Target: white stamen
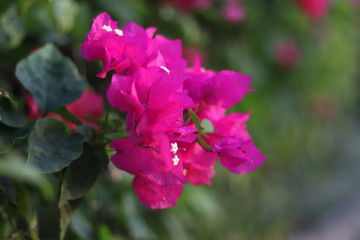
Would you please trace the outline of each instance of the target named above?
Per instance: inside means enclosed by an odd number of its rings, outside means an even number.
[[[168,73],[170,73],[170,71],[167,67],[163,66],[160,66],[160,68],[161,68],[167,72]]]
[[[107,30],[105,31],[111,32],[112,30],[111,26],[109,25],[103,25],[102,29]]]
[[[119,36],[123,36],[123,31],[119,29],[116,29],[114,30],[117,35]]]
[[[176,154],[177,150],[178,152],[178,147],[177,143],[171,143],[171,150],[170,151],[174,154]]]
[[[174,166],[178,165],[180,159],[179,159],[177,155],[175,155],[172,159]]]
[[[186,176],[188,171],[186,170],[188,169],[183,169],[183,175]]]

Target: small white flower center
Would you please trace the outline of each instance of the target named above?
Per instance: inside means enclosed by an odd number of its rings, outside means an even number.
[[[111,32],[112,30],[111,26],[109,25],[103,25],[102,29],[107,30],[105,31]]]
[[[170,73],[170,71],[167,67],[163,66],[160,66],[160,68],[161,68],[168,73]]]
[[[115,29],[114,32],[119,36],[123,36],[123,31],[119,29]]]
[[[183,169],[183,173],[185,177],[186,176],[188,171],[186,170],[188,169]]]
[[[179,159],[177,155],[175,155],[172,159],[174,166],[178,165],[180,159]]]
[[[170,151],[174,154],[176,154],[177,150],[178,152],[178,147],[177,143],[171,143],[171,147]]]

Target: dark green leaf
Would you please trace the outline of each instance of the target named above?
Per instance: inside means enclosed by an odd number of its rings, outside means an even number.
[[[33,165],[40,169],[41,172],[46,173],[50,173],[59,171],[68,166],[71,162],[79,157],[82,152],[82,144],[86,138],[79,134],[72,134],[70,135],[66,133],[66,129],[64,123],[54,118],[44,118],[36,121],[35,129],[31,134],[29,138],[29,153],[28,160],[29,164]]]
[[[0,191],[4,192],[8,200],[14,204],[16,204],[16,194],[14,186],[11,180],[7,178],[3,177],[0,176]]]
[[[94,154],[89,146],[85,145],[83,154],[78,159],[71,163],[71,164],[66,171],[61,189],[61,194],[59,204],[60,208],[70,200],[74,200],[79,198],[83,196],[92,186],[95,182],[100,172],[101,167],[101,163],[99,158]],[[81,177],[78,176],[81,172]]]
[[[62,240],[65,238],[66,232],[72,216],[76,210],[77,210],[80,205],[82,201],[82,199],[75,199],[77,200],[70,201],[60,207],[60,240]]]
[[[101,168],[101,160],[98,156],[99,154],[94,153],[89,145],[85,145],[83,154],[68,167],[64,176],[60,195],[59,206],[61,214],[60,225],[61,230],[60,239],[64,239],[68,225],[71,219],[72,215],[78,206],[77,202],[81,201],[80,197],[82,197],[88,192],[95,182],[100,172]],[[75,226],[80,227],[80,224]],[[78,175],[81,174],[81,177]]]
[[[84,124],[75,128],[76,132],[77,131],[85,137],[87,142],[91,143],[89,144],[94,144],[96,140],[96,131],[95,127],[89,124]]]
[[[33,128],[33,125],[27,126],[23,128],[12,128],[0,123],[0,154],[2,154],[10,150],[13,144],[16,139],[23,139],[29,136],[30,133]]]
[[[8,126],[13,127],[20,127],[24,126],[26,122],[26,118],[24,113],[18,110],[18,108],[17,104],[14,99],[13,100],[9,93],[4,90],[0,90],[0,122]]]
[[[69,59],[63,56],[52,44],[48,44],[28,57],[19,62],[16,67],[16,75],[24,86],[27,89],[31,92],[39,108],[40,113],[44,116],[51,111],[67,105],[80,97],[85,87],[85,81],[79,74],[73,62]]]

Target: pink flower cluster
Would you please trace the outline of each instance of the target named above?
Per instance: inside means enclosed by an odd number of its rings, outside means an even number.
[[[185,11],[192,11],[198,9],[205,9],[209,7],[212,3],[211,4],[211,0],[162,0],[164,3],[169,4],[175,7],[176,8],[181,9]]]
[[[182,57],[181,40],[170,40],[160,35],[154,35],[156,28],[145,29],[134,23],[130,23],[120,29],[107,13],[102,13],[94,19],[91,30],[81,48],[84,58],[89,61],[97,59],[103,62],[104,66],[98,76],[104,78],[110,70],[115,70],[107,94],[108,100],[111,106],[127,113],[126,123],[129,136],[125,138],[114,140],[110,146],[118,151],[112,157],[112,161],[116,167],[134,175],[133,187],[140,201],[148,207],[159,209],[174,206],[181,194],[184,183],[201,184],[211,184],[210,180],[214,174],[214,165],[217,159],[230,171],[237,174],[245,174],[254,170],[266,160],[254,145],[245,127],[250,114],[232,113],[227,115],[226,111],[240,101],[249,90],[251,78],[241,73],[230,71],[216,72],[202,69],[199,58],[192,68],[188,68],[187,63]]]
[[[313,20],[320,20],[325,17],[329,9],[330,5],[330,1],[328,0],[295,0],[297,4],[298,4],[300,8],[307,16]]]
[[[66,109],[70,112],[82,122],[92,125],[97,129],[98,127],[96,123],[95,123],[86,117],[89,116],[95,119],[100,120],[104,109],[103,97],[99,94],[86,89],[83,92],[80,98],[74,102],[66,106]],[[38,106],[35,101],[31,95],[26,95],[26,103],[28,110],[27,117],[31,119],[38,119],[42,118],[42,117],[39,111]],[[70,129],[74,130],[73,129],[77,127],[75,124],[65,119],[60,115],[56,113],[50,113],[45,116],[48,117],[52,117],[60,120],[66,123]]]

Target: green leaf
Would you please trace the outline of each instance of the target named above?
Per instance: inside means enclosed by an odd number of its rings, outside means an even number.
[[[18,110],[18,106],[16,101],[15,101],[9,93],[4,90],[0,89],[0,122],[8,126],[13,127],[20,127],[24,126],[26,122],[26,118],[24,113],[23,112]]]
[[[60,239],[63,239],[65,237],[66,231],[71,219],[72,215],[79,205],[77,202],[81,201],[80,198],[84,196],[88,192],[95,182],[100,172],[101,168],[101,159],[94,153],[89,145],[85,145],[83,154],[68,167],[65,174],[63,178],[63,182],[61,188],[61,192],[59,202],[59,206],[61,214],[60,225]],[[81,173],[81,177],[79,177],[79,173]]]
[[[70,200],[74,200],[79,198],[86,194],[95,182],[100,172],[101,166],[100,159],[96,156],[88,145],[85,145],[83,154],[68,167],[66,171],[61,189],[61,194],[59,202],[59,206],[60,208]],[[81,173],[81,177],[79,177],[79,173]]]
[[[52,186],[48,180],[46,179],[44,175],[40,173],[37,169],[32,166],[25,164],[25,159],[22,160],[23,156],[14,151],[7,154],[5,160],[0,161],[0,176],[5,177],[14,181],[30,184],[37,187],[41,190],[44,197],[49,200],[53,197],[54,193]]]
[[[30,125],[23,128],[12,128],[0,123],[0,154],[2,154],[9,151],[13,145],[15,140],[18,139],[23,139],[29,136],[30,133],[33,128],[33,125]]]
[[[16,204],[16,192],[13,183],[10,179],[3,177],[0,176],[0,191],[4,192],[8,200],[14,204]]]
[[[19,46],[23,40],[25,36],[25,30],[23,22],[20,16],[19,15],[17,8],[15,6],[11,6],[6,9],[6,11],[2,12],[0,16],[0,49],[5,49],[9,48],[11,49],[15,48]]]
[[[58,24],[63,32],[69,32],[74,26],[76,16],[79,9],[78,3],[72,0],[55,0],[54,3],[53,7],[54,7],[55,18]]]
[[[75,64],[70,59],[65,57],[51,44],[47,44],[47,45],[19,62],[16,67],[16,75],[25,88],[31,92],[39,108],[40,113],[44,116],[48,113],[54,110],[64,106],[78,99],[81,95],[85,87],[85,81],[79,74]]]
[[[210,120],[206,119],[204,119],[201,123],[201,125],[205,133],[213,133],[215,132],[214,127]]]
[[[103,223],[98,227],[98,238],[101,239],[114,239],[114,237],[111,232],[111,231],[107,225]]]
[[[96,131],[95,127],[89,124],[83,124],[75,128],[76,131],[83,135],[83,136],[87,139],[85,140],[91,144],[95,144],[96,142]]]
[[[28,163],[39,168],[42,173],[50,173],[59,171],[68,166],[71,162],[79,157],[82,152],[82,144],[86,138],[79,134],[72,134],[70,135],[66,133],[66,129],[64,123],[54,118],[44,118],[36,121],[35,129],[31,134],[29,138],[29,148]]]
[[[79,207],[82,201],[82,199],[78,199],[76,200],[70,201],[63,205],[60,209],[60,240],[63,240],[65,237],[68,226],[71,220],[71,218],[74,213]]]

